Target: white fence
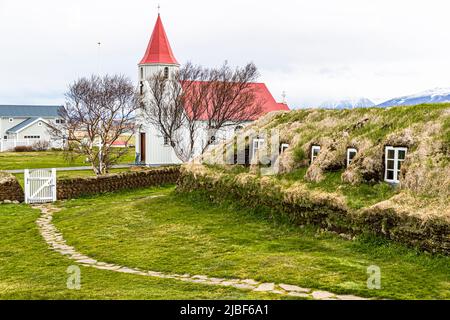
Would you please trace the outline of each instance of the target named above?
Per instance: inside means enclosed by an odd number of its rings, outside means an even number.
[[[51,202],[56,201],[56,169],[40,169],[32,170],[26,169],[24,173],[25,193],[25,203],[40,203]]]
[[[35,143],[40,140],[32,139],[26,139],[20,140],[10,139],[4,140],[6,139],[0,139],[0,152],[9,151],[13,151],[15,147],[20,146],[31,146],[35,144]]]

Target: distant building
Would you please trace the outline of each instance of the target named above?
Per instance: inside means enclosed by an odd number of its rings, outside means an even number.
[[[57,141],[51,137],[48,127],[49,124],[58,124],[64,121],[60,115],[60,110],[63,106],[45,106],[23,105],[0,105],[0,152],[4,151],[13,150],[17,146],[32,146],[39,142],[48,142],[49,147],[62,147],[62,141]]]
[[[145,54],[138,66],[139,70],[139,84],[142,89],[144,81],[153,75],[162,72],[169,78],[175,72],[179,69],[180,65],[177,61],[173,53],[163,25],[161,19],[159,14]],[[138,161],[144,164],[150,165],[173,164],[182,162],[177,157],[173,149],[165,138],[159,133],[157,129],[144,120],[141,124],[141,129],[136,136],[136,152]],[[290,110],[286,103],[277,103],[264,83],[254,83],[256,97],[255,101],[263,101],[261,116],[271,111],[286,110]],[[242,124],[237,126],[228,126],[215,133],[215,136],[209,136],[207,127],[200,125],[203,131],[197,138],[201,140],[199,144],[203,141],[210,139],[219,142],[231,138],[235,131],[242,127]],[[202,116],[197,120],[205,125],[207,119]],[[244,125],[250,123],[257,119],[238,119],[245,120]],[[184,106],[185,109],[189,114],[190,106]]]

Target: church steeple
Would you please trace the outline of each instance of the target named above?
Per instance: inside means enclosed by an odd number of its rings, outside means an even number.
[[[173,53],[168,39],[165,30],[159,12],[158,17],[151,37],[146,51],[144,56],[139,64],[139,65],[152,64],[179,65]]]

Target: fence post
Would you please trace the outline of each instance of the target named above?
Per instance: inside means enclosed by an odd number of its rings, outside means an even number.
[[[54,203],[57,199],[57,187],[56,172],[56,168],[53,168],[52,171],[52,200]]]
[[[24,172],[24,187],[25,199],[25,203],[29,204],[29,169],[25,169]]]

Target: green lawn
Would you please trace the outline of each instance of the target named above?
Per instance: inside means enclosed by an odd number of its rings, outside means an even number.
[[[50,250],[47,245],[39,234],[35,221],[39,217],[39,212],[25,205],[0,205],[0,299],[163,299],[256,299],[281,298],[277,296],[244,291],[229,288],[187,283],[166,279],[158,279],[95,269],[81,266],[81,290],[69,290],[66,286],[68,275],[66,271],[74,262],[57,253]]]
[[[213,204],[197,193],[188,195],[176,194],[171,187],[128,191],[59,203],[63,210],[55,215],[54,222],[71,245],[81,252],[101,261],[156,271],[207,275],[217,277],[251,278],[262,281],[294,284],[315,289],[323,289],[338,293],[348,293],[362,296],[401,299],[450,299],[450,257],[434,256],[416,251],[378,238],[362,238],[351,242],[329,233],[321,233],[311,227],[300,228],[286,224],[275,218],[270,219],[264,210],[252,211],[229,203]],[[373,264],[381,268],[382,290],[367,290],[367,268]],[[153,194],[166,195],[159,198],[148,198]]]
[[[89,163],[86,163],[84,157],[80,157],[71,162],[67,161],[64,156],[63,152],[59,151],[45,151],[41,152],[4,152],[0,153],[0,170],[28,169],[39,168],[71,167],[74,166],[89,166]],[[130,163],[134,163],[135,155],[134,148],[129,148],[128,153],[124,155],[120,162],[128,164]]]

